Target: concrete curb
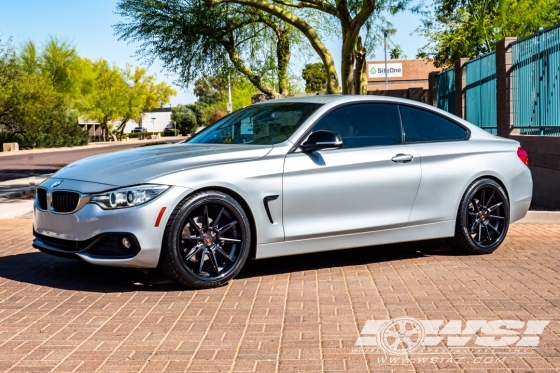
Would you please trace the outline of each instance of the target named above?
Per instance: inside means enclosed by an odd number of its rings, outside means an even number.
[[[21,179],[17,179],[0,182],[0,199],[14,199],[22,197],[32,193],[34,194],[37,186],[43,182],[46,179],[54,174],[50,173],[48,174],[42,174],[26,178]]]
[[[513,223],[514,224],[560,224],[560,211],[528,211],[527,215],[522,219]]]
[[[14,192],[0,193],[0,198],[13,199],[17,199],[25,196],[31,193],[35,193],[36,191],[36,186],[31,186],[28,188],[22,189]]]
[[[95,147],[114,146],[136,144],[141,145],[156,142],[169,141],[173,142],[187,139],[187,136],[180,137],[162,137],[159,139],[139,140],[135,139],[127,142],[105,142],[91,143],[87,145],[83,146],[66,147],[54,148],[44,148],[28,150],[23,150],[11,152],[0,152],[0,157],[13,156],[20,155],[41,153],[50,152],[70,151],[75,150],[85,149]]]

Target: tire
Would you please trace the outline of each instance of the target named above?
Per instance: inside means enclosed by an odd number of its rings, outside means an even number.
[[[193,194],[181,202],[174,210],[166,226],[159,266],[164,273],[176,282],[194,289],[201,289],[217,287],[225,284],[239,273],[246,261],[251,247],[251,232],[248,216],[238,202],[230,196],[222,192],[209,190]]]
[[[455,236],[446,240],[453,248],[473,254],[488,254],[493,252],[501,245],[507,234],[509,223],[509,215],[510,209],[508,197],[502,186],[492,179],[485,178],[474,181],[467,189],[460,203],[456,221]]]

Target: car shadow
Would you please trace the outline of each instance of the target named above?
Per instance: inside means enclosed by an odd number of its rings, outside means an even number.
[[[355,266],[392,261],[396,261],[431,256],[453,256],[462,255],[448,246],[444,240],[429,240],[423,241],[366,247],[348,249],[289,256],[248,261],[240,273],[236,278],[248,278],[258,276],[276,275],[284,273],[350,266]]]
[[[80,260],[61,258],[38,252],[0,256],[0,277],[14,281],[66,290],[108,293],[142,291],[185,291],[184,287],[173,282],[157,270],[142,271],[137,269],[96,266]],[[302,271],[394,261],[430,256],[462,255],[449,247],[444,240],[425,241],[332,251],[258,260],[249,260],[236,278],[241,279]]]

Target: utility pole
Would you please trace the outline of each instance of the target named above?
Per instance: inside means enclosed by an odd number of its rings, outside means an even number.
[[[174,120],[173,122],[173,126],[174,130],[173,135],[175,137],[177,136],[176,129],[176,124]],[[171,113],[172,113],[172,105],[171,103],[169,104]]]
[[[231,86],[230,75],[228,72],[228,100],[227,109],[228,113],[230,113],[232,112],[232,108],[231,91]]]
[[[385,89],[387,90],[389,89],[388,84],[388,77],[387,58],[387,44],[386,40],[387,36],[387,30],[385,30],[383,31],[384,35],[384,47],[385,65]]]

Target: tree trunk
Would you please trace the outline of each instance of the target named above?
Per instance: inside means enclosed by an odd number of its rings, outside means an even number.
[[[224,42],[223,45],[227,52],[231,61],[236,69],[244,75],[245,75],[250,82],[258,89],[265,94],[271,96],[277,96],[278,93],[264,83],[259,75],[255,74],[251,69],[244,65],[239,56],[238,50],[236,48],[231,38]]]
[[[368,82],[367,63],[365,56],[364,57],[364,62],[362,66],[361,79],[361,90],[360,94],[365,95],[367,95]]]
[[[348,0],[338,0],[336,8],[338,12],[338,17],[340,21],[342,36],[342,59],[341,64],[342,86],[343,94],[348,94],[361,92],[361,84],[356,84],[362,80],[356,78],[356,75],[361,73],[362,66],[358,60],[362,56],[358,56],[359,52],[362,48],[361,41],[359,34],[362,27],[374,11],[376,6],[376,0],[363,0],[362,7],[353,18],[349,10]],[[356,64],[357,73],[355,71],[354,64]],[[365,53],[363,58],[365,59]]]
[[[277,35],[277,70],[278,80],[279,94],[284,95],[288,95],[288,82],[287,78],[289,61],[291,56],[289,36],[289,29],[279,29]]]
[[[355,57],[354,44],[347,41],[346,38],[343,38],[341,61],[342,94],[352,94],[353,92],[354,69]]]
[[[127,118],[122,121],[118,129],[116,130],[119,132],[119,136],[118,140],[121,141],[122,141],[124,131],[127,123],[129,119]]]
[[[319,36],[313,28],[301,17],[295,15],[276,5],[265,0],[204,0],[207,5],[211,6],[218,3],[235,3],[252,7],[266,12],[293,26],[302,32],[309,41],[314,49],[320,57],[325,67],[327,75],[327,92],[331,94],[336,94],[340,93],[340,88],[338,78],[334,61],[330,52],[321,41]]]
[[[362,78],[363,76],[363,72],[366,67],[366,51],[364,47],[363,49],[361,38],[362,37],[358,36],[356,44],[355,57],[356,63],[353,74],[353,94],[363,94],[363,82]],[[366,88],[367,91],[367,85]]]

